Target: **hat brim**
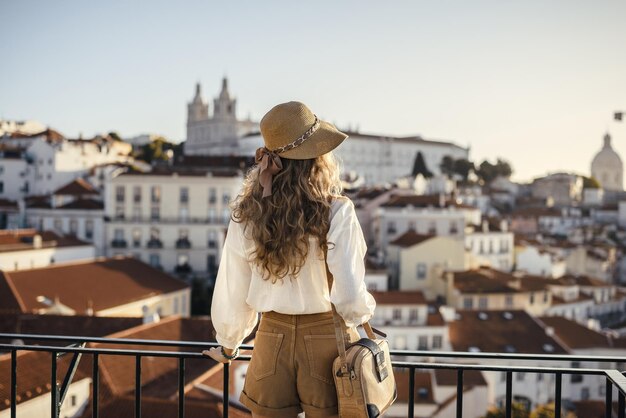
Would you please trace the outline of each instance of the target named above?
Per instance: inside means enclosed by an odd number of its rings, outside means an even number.
[[[291,159],[311,159],[327,153],[331,151],[341,144],[348,136],[348,135],[340,131],[333,125],[325,121],[321,121],[320,126],[307,140],[297,147],[278,155],[281,157]]]

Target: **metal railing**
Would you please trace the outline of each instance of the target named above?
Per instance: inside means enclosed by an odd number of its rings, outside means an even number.
[[[49,352],[51,356],[51,418],[58,418],[66,394],[82,355],[87,354],[93,356],[91,399],[93,418],[99,418],[99,359],[101,355],[131,356],[135,358],[134,404],[135,418],[141,417],[141,357],[161,357],[178,359],[178,417],[183,418],[185,414],[185,364],[188,359],[208,359],[199,352],[191,351],[168,351],[86,347],[86,343],[172,347],[198,349],[219,346],[214,343],[182,341],[109,338],[28,334],[0,333],[0,340],[20,340],[19,344],[0,343],[0,352],[10,352],[11,357],[10,380],[11,396],[10,400],[11,418],[17,418],[17,383],[19,379],[17,364],[17,352],[22,351]],[[551,374],[555,376],[555,390],[554,395],[555,417],[560,417],[562,412],[562,375],[586,375],[605,376],[605,418],[613,418],[613,387],[618,391],[618,418],[625,418],[626,408],[626,377],[619,370],[595,368],[505,366],[485,364],[441,363],[405,361],[392,361],[393,367],[410,370],[407,416],[413,418],[415,406],[415,370],[455,370],[457,375],[456,402],[456,418],[463,418],[464,372],[471,371],[502,372],[506,374],[505,417],[512,418],[513,372]],[[484,360],[499,360],[569,362],[626,363],[625,357],[536,354],[482,353],[431,351],[392,350],[391,356],[464,359],[473,361]],[[223,418],[229,418],[230,365],[223,365]],[[61,385],[57,385],[57,361],[61,353],[72,353],[72,359]],[[20,342],[33,340],[40,342],[70,342],[69,346],[39,345],[28,345]],[[240,356],[237,361],[249,361],[251,356]],[[252,350],[253,346],[243,345],[241,350]],[[0,382],[4,383],[5,376],[0,376]]]

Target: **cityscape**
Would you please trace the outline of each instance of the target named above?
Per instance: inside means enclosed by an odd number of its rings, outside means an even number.
[[[0,418],[98,418],[155,417],[253,418],[239,399],[254,351],[255,331],[245,339],[241,357],[226,366],[200,353],[218,345],[211,319],[211,301],[233,207],[263,139],[259,120],[275,103],[300,99],[349,137],[333,152],[341,166],[342,193],[352,201],[367,245],[365,284],[377,303],[371,325],[386,335],[393,361],[398,398],[382,416],[389,418],[617,418],[626,416],[626,197],[623,156],[626,151],[626,97],[623,12],[626,6],[617,0],[595,5],[567,2],[505,4],[489,0],[451,5],[399,2],[392,8],[369,2],[319,2],[310,10],[277,1],[241,6],[191,0],[185,7],[145,2],[89,5],[71,0],[59,5],[33,0],[0,6],[6,24],[0,27],[0,56],[5,64],[0,79]]]

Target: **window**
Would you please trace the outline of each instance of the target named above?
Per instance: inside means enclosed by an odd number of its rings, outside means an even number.
[[[55,231],[62,232],[62,227],[63,223],[61,218],[55,218],[53,223]]]
[[[411,323],[416,323],[418,320],[418,309],[416,308],[411,308],[409,312],[409,319]]]
[[[391,221],[388,221],[387,226],[387,233],[390,234],[394,234],[397,232],[395,222]]]
[[[416,227],[416,225],[415,221],[409,221],[408,226],[409,230],[415,231]]]
[[[118,203],[124,203],[125,193],[125,187],[123,186],[116,186],[115,197],[116,195],[115,201]]]
[[[572,383],[581,383],[583,380],[583,375],[572,374],[570,377],[571,384]],[[572,368],[580,368],[580,362],[572,362],[571,365]]]
[[[72,235],[76,236],[78,231],[78,221],[75,219],[70,219],[69,226],[69,231],[70,235]]]
[[[141,231],[139,228],[135,228],[132,232],[133,246],[136,247],[140,247],[141,245]]]
[[[85,238],[88,239],[93,239],[94,220],[86,220],[85,223]]]
[[[180,210],[180,222],[186,223],[189,219],[189,209],[186,207],[181,207]]]
[[[583,387],[581,390],[581,400],[588,400],[590,396],[590,391],[588,387]]]
[[[511,308],[513,307],[513,303],[514,299],[513,300],[513,295],[506,295],[505,298],[505,305],[507,308]]]
[[[160,258],[159,254],[150,254],[149,257],[149,262],[152,267],[160,268]]]
[[[535,296],[534,293],[531,292],[529,296],[529,302],[531,305],[534,304],[535,300]]]
[[[134,207],[133,208],[133,220],[138,221],[141,219],[141,207],[137,206],[136,206]]]
[[[418,350],[427,350],[428,348],[428,337],[423,335],[418,337]]]
[[[73,407],[75,407],[77,403],[77,399],[76,395],[71,395],[70,400],[70,405]],[[50,159],[49,161],[51,161]]]
[[[535,376],[537,376],[537,379],[536,379],[539,383],[539,381],[543,381],[544,377],[545,376],[541,373],[539,373]]]
[[[450,224],[449,231],[450,235],[454,235],[458,233],[458,227],[457,222],[453,221]]]
[[[494,252],[494,245],[493,240],[489,240],[489,254],[493,254]]]
[[[227,225],[230,220],[230,211],[228,208],[224,208],[222,212],[222,222]]]
[[[500,375],[500,382],[505,382],[506,380],[507,373],[505,372],[501,372]]]
[[[545,291],[543,297],[543,302],[546,303],[548,302],[548,293],[549,292]]]
[[[428,232],[428,234],[435,235],[436,233],[436,223],[433,221],[431,221],[429,225]]]
[[[151,220],[159,220],[160,218],[160,207],[158,206],[152,206],[151,209]]]
[[[517,372],[516,375],[516,380],[519,381],[523,381],[525,378],[525,373],[523,372]]]
[[[401,309],[397,308],[394,308],[392,312],[392,316],[394,320],[400,320],[402,316],[402,314]]]
[[[224,205],[228,205],[230,201],[231,197],[230,198],[230,193],[227,191],[223,193],[223,196],[222,201]]]
[[[0,181],[0,193],[4,193],[4,182]]]
[[[189,201],[189,188],[187,187],[181,187],[180,189],[179,202],[183,204],[187,204]]]
[[[161,190],[160,186],[152,186],[151,191],[151,202],[154,203],[160,203],[161,199]]]
[[[208,211],[208,222],[211,223],[215,223],[216,217],[216,212],[215,208],[209,208]]]
[[[141,203],[142,194],[142,190],[140,186],[134,186],[133,189],[133,202],[136,204]]]
[[[207,243],[208,248],[216,248],[217,244],[217,235],[215,231],[209,231],[208,234],[208,245]]]
[[[180,254],[178,255],[177,264],[179,266],[183,266],[188,265],[189,260],[189,256],[186,254]]]
[[[179,308],[179,301],[177,297],[174,297],[173,303],[174,307],[173,306],[174,314],[178,314]]]
[[[471,297],[465,297],[463,300],[463,308],[466,309],[473,309],[473,298]]]
[[[114,231],[114,240],[118,241],[122,241],[124,238],[124,230],[120,228],[116,228]]]
[[[488,309],[488,298],[486,297],[480,297],[479,300],[479,309],[485,310]]]
[[[151,228],[150,233],[150,239],[154,239],[156,240],[160,239],[160,232],[158,228]]]
[[[118,219],[124,219],[125,215],[124,210],[124,206],[120,205],[119,205],[115,207],[115,218]]]
[[[207,257],[207,270],[208,274],[215,274],[216,270],[216,256],[213,254],[209,254]]]
[[[442,348],[442,336],[440,335],[434,335],[433,337],[432,344],[432,348],[434,349],[438,349]]]
[[[209,188],[208,200],[209,204],[215,204],[216,202],[216,194],[217,196],[216,189],[214,188]]]
[[[479,254],[484,254],[484,242],[481,240],[479,243]]]
[[[427,270],[426,265],[425,263],[418,263],[417,266],[417,279],[425,279],[426,277]]]

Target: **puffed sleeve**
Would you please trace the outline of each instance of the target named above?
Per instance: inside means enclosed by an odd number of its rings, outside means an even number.
[[[329,247],[327,258],[328,267],[334,278],[330,298],[336,309],[349,327],[354,327],[370,320],[373,314],[376,304],[372,295],[368,292],[364,281],[365,271],[365,258],[367,247],[353,204],[349,199],[345,199],[331,220],[331,224],[328,235]]]
[[[233,349],[241,345],[242,341],[253,330],[258,320],[258,314],[247,304],[246,300],[249,290],[252,272],[242,244],[242,227],[231,219],[228,229],[219,266],[212,300],[211,313],[212,322],[216,332],[216,341],[225,348]]]

